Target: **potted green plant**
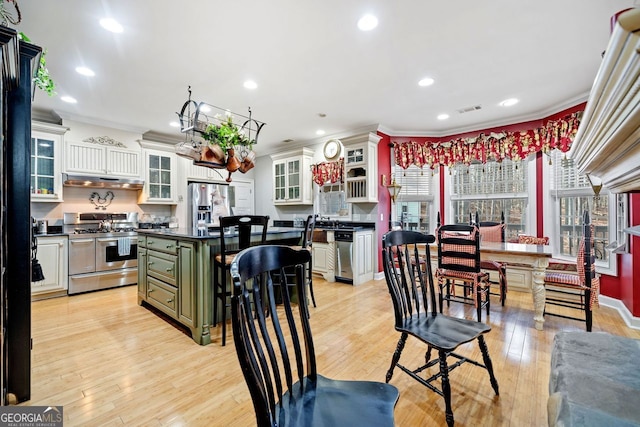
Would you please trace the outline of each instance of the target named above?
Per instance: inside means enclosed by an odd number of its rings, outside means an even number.
[[[47,51],[45,48],[40,56],[37,70],[33,80],[34,86],[46,92],[49,96],[53,96],[56,94],[55,89],[55,85],[46,66],[46,55]],[[0,25],[6,26],[13,25],[18,25],[22,20],[22,16],[18,5],[17,0],[0,0]],[[17,37],[26,42],[31,43],[31,41],[24,33],[19,32]],[[5,4],[12,4],[15,10],[15,17],[10,10],[5,8]]]
[[[221,163],[225,164],[228,171],[233,173],[240,168],[243,160],[239,159],[236,155],[236,147],[242,147],[242,151],[247,153],[251,152],[255,140],[252,140],[246,136],[242,128],[238,127],[233,121],[233,115],[226,115],[226,119],[216,116],[217,123],[212,123],[208,125],[202,135],[205,140],[209,143],[208,151],[210,156],[217,159]]]

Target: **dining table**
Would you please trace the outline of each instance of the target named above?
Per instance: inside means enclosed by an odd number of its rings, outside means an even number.
[[[546,295],[544,283],[545,272],[549,265],[549,262],[552,257],[552,250],[550,246],[546,245],[522,244],[518,243],[498,242],[480,242],[480,256],[481,260],[489,260],[507,263],[507,269],[510,262],[511,263],[530,267],[532,271],[532,279],[530,287],[532,295],[534,311],[533,319],[535,328],[543,331],[545,302]],[[430,248],[430,253],[431,259],[437,263],[437,258],[438,254],[437,245],[433,244]]]

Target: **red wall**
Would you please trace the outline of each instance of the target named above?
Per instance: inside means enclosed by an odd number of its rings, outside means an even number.
[[[618,277],[601,275],[601,294],[621,300],[634,317],[640,317],[640,276],[634,275],[634,265],[640,272],[640,237],[631,236],[630,241],[630,254],[617,254],[618,270]],[[448,141],[452,139],[476,136],[481,133],[524,130],[539,127],[551,120],[556,120],[574,112],[584,110],[585,102],[543,119],[534,121],[519,123],[501,127],[481,130],[437,138],[429,137],[394,137],[378,132],[382,138],[378,146],[378,166],[379,174],[390,175],[390,150],[389,146],[392,137],[394,142],[419,141]],[[543,183],[544,177],[542,171],[543,154],[539,152],[536,156],[537,175],[536,198],[537,223],[536,227],[537,235],[542,237],[544,228],[544,204]],[[376,219],[380,238],[389,228],[389,218],[391,210],[390,200],[388,192],[379,181],[379,212],[385,212],[384,220]],[[629,221],[631,225],[640,225],[640,193],[629,195]],[[442,168],[439,175],[440,181],[440,190],[439,210],[446,216],[445,210],[446,204],[444,197],[444,175]],[[378,245],[379,266],[382,266],[381,253],[381,241]]]

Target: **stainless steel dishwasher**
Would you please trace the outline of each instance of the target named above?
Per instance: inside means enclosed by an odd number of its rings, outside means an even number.
[[[353,284],[353,271],[352,267],[353,245],[353,230],[336,230],[334,235],[336,244],[336,259],[335,280],[341,282]]]

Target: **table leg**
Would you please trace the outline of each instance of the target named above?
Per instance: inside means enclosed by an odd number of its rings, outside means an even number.
[[[534,318],[535,328],[538,330],[543,330],[544,320],[543,314],[544,313],[546,293],[544,285],[544,278],[546,269],[550,263],[547,258],[538,258],[533,265],[533,273],[532,293],[534,308]]]

